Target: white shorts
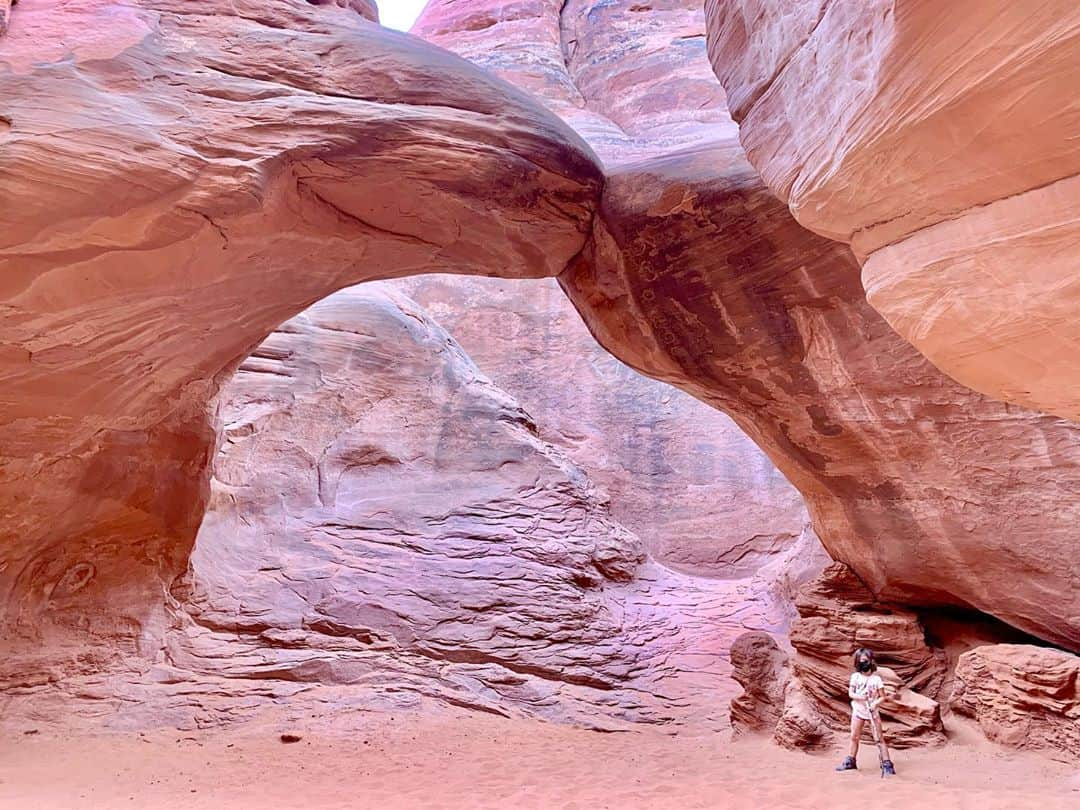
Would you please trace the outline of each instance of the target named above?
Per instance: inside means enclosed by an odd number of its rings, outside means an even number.
[[[851,701],[853,718],[858,718],[867,721],[872,719],[870,712],[864,703]]]

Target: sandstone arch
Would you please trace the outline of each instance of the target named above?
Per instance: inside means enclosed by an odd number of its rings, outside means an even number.
[[[154,626],[152,606],[186,559],[206,499],[206,466],[214,440],[211,407],[220,381],[279,323],[336,289],[367,279],[431,270],[530,277],[556,275],[583,245],[600,187],[600,172],[590,150],[569,128],[524,94],[442,50],[369,24],[347,9],[313,7],[305,2],[199,4],[163,1],[134,4],[51,2],[21,8],[2,43],[4,115],[11,121],[0,155],[4,320],[0,370],[3,392],[2,595],[8,620],[32,635],[51,623],[76,627],[85,641],[97,633],[137,638]],[[57,589],[67,570],[93,564],[93,589]],[[60,30],[81,32],[69,55],[50,48]]]
[[[586,0],[524,6],[495,0],[467,7],[443,0],[429,4],[414,31],[529,89],[586,136],[606,165],[607,183],[590,245],[560,279],[601,343],[639,370],[675,384],[728,411],[806,497],[820,538],[833,557],[851,565],[881,597],[919,604],[967,604],[1069,648],[1080,649],[1080,626],[1060,613],[1077,614],[1079,572],[1073,550],[1080,483],[1080,432],[1068,422],[991,400],[951,381],[899,338],[865,300],[856,259],[846,247],[802,229],[747,161],[723,94],[713,82],[705,45],[705,13],[694,0],[643,4]]]
[[[1080,484],[1080,443],[1075,426],[974,394],[942,377],[868,309],[847,248],[801,229],[747,164],[704,54],[704,17],[691,0],[674,0],[652,15],[629,3],[538,4],[522,16],[490,0],[490,25],[475,27],[446,3],[432,3],[418,30],[533,90],[590,140],[607,171],[579,135],[520,90],[432,47],[367,25],[349,11],[289,0],[202,4],[198,15],[180,0],[126,4],[57,2],[20,10],[5,40],[0,92],[12,121],[0,157],[2,292],[5,314],[0,355],[4,422],[2,595],[9,622],[34,635],[56,633],[47,661],[68,641],[77,667],[102,663],[86,650],[96,635],[127,638],[127,652],[155,634],[155,606],[185,560],[205,502],[207,461],[214,437],[208,411],[222,377],[279,322],[329,292],[357,281],[433,271],[560,278],[602,343],[632,365],[730,411],[805,495],[824,545],[863,576],[879,596],[915,603],[972,605],[1053,642],[1080,649],[1078,568],[1073,548]],[[85,33],[69,59],[42,55],[42,32],[63,22]],[[597,94],[606,86],[652,114],[639,121]],[[685,49],[640,47],[644,38]],[[489,47],[506,25],[506,48]]]

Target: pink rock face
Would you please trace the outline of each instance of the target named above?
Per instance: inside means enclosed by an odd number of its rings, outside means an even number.
[[[784,705],[784,693],[790,677],[790,666],[788,656],[768,633],[753,630],[740,636],[733,642],[730,652],[733,677],[743,689],[743,693],[731,701],[731,724],[736,735],[748,732],[773,732],[780,718]]]
[[[187,2],[160,0],[126,4],[52,1],[19,6],[3,44],[0,192],[5,226],[0,237],[0,295],[5,311],[0,353],[4,448],[0,508],[5,566],[0,574],[8,641],[25,635],[28,650],[51,661],[70,636],[74,667],[88,643],[127,653],[151,646],[160,626],[162,584],[183,570],[209,494],[207,467],[214,441],[213,402],[221,381],[279,323],[336,289],[364,279],[440,269],[529,277],[555,275],[584,244],[601,177],[590,151],[571,130],[531,99],[448,53],[368,23],[352,10],[295,0],[204,3],[196,16]]]
[[[397,693],[506,714],[521,713],[611,729],[626,723],[725,723],[722,698],[731,693],[725,648],[744,627],[783,629],[787,605],[767,574],[730,583],[679,575],[647,560],[641,541],[612,518],[588,475],[555,446],[539,437],[531,416],[483,375],[452,338],[415,303],[382,284],[341,291],[283,325],[247,359],[222,393],[223,441],[214,465],[211,503],[183,582],[171,589],[178,601],[176,627],[167,636],[168,659],[189,683],[213,676],[242,682],[268,678],[325,686],[349,684],[358,690],[349,700],[371,703]]]
[[[663,14],[641,14],[631,2],[569,8],[535,7],[529,24],[491,12],[493,24],[477,30],[461,27],[457,4],[430,3],[415,30],[536,91],[588,138],[610,167],[594,238],[560,280],[599,341],[634,368],[674,384],[730,413],[806,498],[817,532],[833,558],[846,562],[885,601],[925,604],[966,603],[1070,648],[1080,648],[1080,625],[1047,606],[1064,597],[1071,616],[1080,616],[1074,536],[1080,486],[1080,432],[1066,423],[986,399],[950,381],[901,340],[866,302],[850,251],[801,228],[747,164],[718,92],[693,110],[679,109],[640,132],[628,121],[613,122],[597,92],[572,94],[580,67],[599,63],[610,80],[632,75],[640,80],[619,85],[627,93],[648,96],[650,86],[669,86],[680,76],[695,88],[709,71],[703,44],[704,14],[690,1],[665,4]],[[603,20],[620,38],[588,26],[572,37],[581,20]],[[1025,586],[1002,588],[990,584],[1017,580],[1017,571]]]
[[[374,0],[308,0],[312,5],[327,6],[335,6],[346,9],[351,9],[367,19],[375,22],[379,21],[378,9]]]
[[[431,5],[419,29],[482,60],[485,66],[550,99],[551,109],[497,77],[414,38],[378,29],[352,10],[294,0],[207,2],[198,16],[181,0],[42,2],[18,7],[3,47],[0,195],[5,226],[0,235],[0,389],[5,447],[0,480],[5,640],[25,653],[5,655],[4,666],[19,671],[90,671],[111,657],[157,653],[165,617],[161,598],[186,563],[207,503],[217,390],[271,330],[312,303],[353,282],[431,272],[561,279],[596,337],[628,364],[728,411],[804,495],[830,554],[850,564],[878,597],[897,602],[973,606],[1066,647],[1080,648],[1075,531],[1080,511],[1080,444],[1075,427],[973,394],[948,380],[891,331],[867,304],[848,249],[801,228],[746,163],[715,85],[707,95],[703,13],[689,0],[646,14],[638,3],[492,3]],[[602,99],[605,85],[637,98]],[[661,110],[663,98],[700,105]],[[593,150],[554,110],[590,139]]]
[[[960,656],[951,704],[954,711],[975,718],[988,738],[1008,747],[1049,751],[1073,761],[1080,761],[1080,657],[1057,650],[1018,644],[991,644],[978,647]]]
[[[2,35],[6,32],[10,22],[10,17],[12,9],[13,0],[0,0],[0,35]]]
[[[444,276],[424,276],[395,282],[446,328],[480,367],[503,389],[512,393],[538,425],[542,437],[563,448],[610,497],[611,514],[643,540],[655,559],[685,572],[725,578],[747,576],[811,530],[804,500],[749,438],[727,416],[683,392],[636,373],[599,347],[566,297],[554,282],[519,282]]]
[[[716,73],[727,90],[748,158],[803,226],[851,245],[861,260],[868,299],[900,333],[949,375],[979,391],[1076,419],[1080,417],[1080,287],[1072,247],[1080,236],[1080,151],[1073,145],[1080,125],[1074,78],[1080,70],[1080,8],[1065,0],[1029,7],[1007,2],[828,2],[824,0],[707,0],[710,54]]]

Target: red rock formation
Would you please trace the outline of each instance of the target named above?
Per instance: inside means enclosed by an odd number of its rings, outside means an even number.
[[[519,282],[444,276],[424,276],[395,282],[446,328],[487,375],[519,401],[537,424],[542,437],[563,448],[609,496],[612,515],[642,539],[655,559],[683,571],[716,577],[746,577],[811,530],[803,499],[748,437],[724,414],[676,389],[636,373],[600,348],[555,282]]]
[[[948,374],[979,391],[1076,419],[1080,417],[1080,290],[1072,248],[1080,235],[1080,151],[1074,146],[1080,115],[1075,103],[1075,77],[1080,70],[1080,8],[1067,0],[1030,6],[995,0],[844,3],[825,0],[707,0],[711,61],[730,98],[748,158],[801,224],[828,237],[850,243],[861,260],[869,300],[901,334]]]
[[[792,671],[817,714],[833,729],[843,733],[850,725],[850,704],[846,693],[855,649],[865,646],[873,650],[890,698],[880,708],[887,726],[890,744],[899,748],[943,743],[944,734],[937,700],[945,677],[944,652],[927,647],[923,625],[914,613],[878,602],[862,582],[847,567],[837,563],[828,567],[820,577],[803,587],[795,604],[800,617],[791,627],[791,643],[796,651]],[[788,742],[778,731],[780,742]]]
[[[732,645],[730,651],[733,678],[743,688],[743,692],[731,701],[731,724],[736,735],[747,732],[774,731],[784,709],[784,694],[790,675],[788,656],[768,633],[753,630],[738,637]]]
[[[513,399],[492,384],[426,312],[385,285],[366,285],[337,293],[284,324],[248,357],[222,392],[223,441],[214,465],[213,496],[185,577],[171,587],[174,621],[157,664],[142,672],[63,680],[44,691],[27,684],[6,711],[52,723],[57,716],[109,715],[109,725],[143,729],[165,723],[186,727],[228,722],[285,697],[296,712],[450,704],[506,715],[525,714],[612,730],[644,722],[726,728],[725,700],[732,692],[726,648],[748,626],[784,632],[790,598],[774,594],[773,577],[805,549],[793,548],[752,579],[721,581],[677,574],[645,558],[640,540],[612,519],[585,471],[536,435],[534,422]]]
[[[956,670],[956,680],[950,706],[957,712],[975,718],[988,738],[1009,747],[1050,751],[1072,760],[1080,760],[1080,657],[1058,650],[1017,644],[993,644],[978,647],[961,655]]]
[[[634,11],[632,2],[593,4],[539,5],[513,15],[491,12],[489,26],[470,29],[458,3],[432,2],[414,30],[537,93],[584,134],[609,166],[603,202],[591,242],[561,280],[600,343],[633,367],[674,384],[727,411],[806,497],[818,533],[831,556],[849,564],[880,598],[892,602],[970,605],[1065,646],[1080,649],[1080,611],[1073,526],[1080,515],[1080,431],[1066,423],[989,400],[949,380],[900,339],[865,301],[857,264],[846,248],[803,230],[747,164],[719,92],[714,89],[693,108],[677,107],[636,127],[594,91],[571,93],[578,85],[618,87],[621,105],[652,110],[653,88],[704,87],[710,71],[703,48],[704,16],[693,2],[666,2],[656,14]],[[1069,610],[1050,609],[1049,593],[1069,601]],[[1001,589],[988,584],[1015,580],[1022,570],[1023,586]]]
[[[910,612],[876,602],[863,584],[842,564],[832,564],[817,578],[803,587],[796,602],[799,617],[791,627],[790,638],[795,654],[792,664],[767,633],[749,633],[737,639],[731,650],[733,676],[745,690],[732,701],[732,724],[736,730],[769,730],[780,745],[799,750],[831,748],[849,728],[851,712],[847,692],[853,652],[863,646],[873,649],[888,696],[881,709],[889,744],[897,749],[945,742],[938,700],[945,676],[945,651],[928,648],[920,619]]]
[[[4,148],[0,154],[0,297],[5,315],[0,340],[4,450],[0,495],[4,557],[0,594],[10,632],[54,664],[64,640],[72,640],[70,669],[95,669],[107,655],[157,650],[163,589],[184,566],[206,502],[213,427],[209,414],[221,382],[273,328],[315,300],[358,280],[437,271],[520,277],[560,276],[597,337],[629,364],[729,411],[807,498],[817,529],[832,555],[849,563],[880,599],[973,606],[1063,645],[1080,648],[1074,545],[1079,477],[1077,430],[1063,423],[978,397],[937,373],[868,307],[847,250],[801,229],[744,160],[704,57],[702,14],[690,0],[668,3],[654,15],[631,3],[474,3],[466,16],[434,3],[420,29],[548,97],[612,166],[600,208],[602,172],[582,139],[527,95],[444,52],[368,24],[352,11],[293,0],[204,2],[198,15],[180,0],[42,2],[20,9],[4,43]],[[664,111],[663,99],[700,103]],[[19,669],[27,660],[9,654],[4,665]]]
[[[4,451],[0,492],[4,562],[0,585],[9,641],[25,635],[28,649],[51,660],[70,634],[74,667],[96,640],[124,655],[150,646],[159,626],[162,583],[183,569],[208,496],[207,467],[215,433],[208,415],[219,384],[276,325],[335,289],[368,278],[434,270],[545,277],[559,272],[583,244],[601,179],[591,152],[572,131],[528,97],[461,60],[412,38],[377,28],[349,10],[292,0],[201,3],[198,15],[182,0],[148,0],[127,4],[50,0],[21,7],[5,41],[0,89],[7,126],[0,158],[0,272],[4,319],[0,348]]]

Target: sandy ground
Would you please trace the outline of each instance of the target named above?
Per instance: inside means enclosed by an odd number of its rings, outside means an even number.
[[[872,749],[863,748],[858,773],[834,774],[835,758],[786,752],[763,740],[729,741],[725,735],[671,735],[656,731],[604,734],[527,720],[506,720],[482,715],[400,716],[358,712],[337,719],[332,731],[316,731],[284,715],[225,730],[71,737],[49,732],[8,729],[0,745],[0,808],[39,810],[90,808],[216,809],[283,808],[621,808],[859,808],[863,810],[980,808],[1080,808],[1080,774],[1075,767],[1032,755],[1007,752],[985,744],[953,745],[939,751],[897,752],[898,778],[881,781]],[[300,735],[299,742],[285,744],[279,739],[283,731]]]

